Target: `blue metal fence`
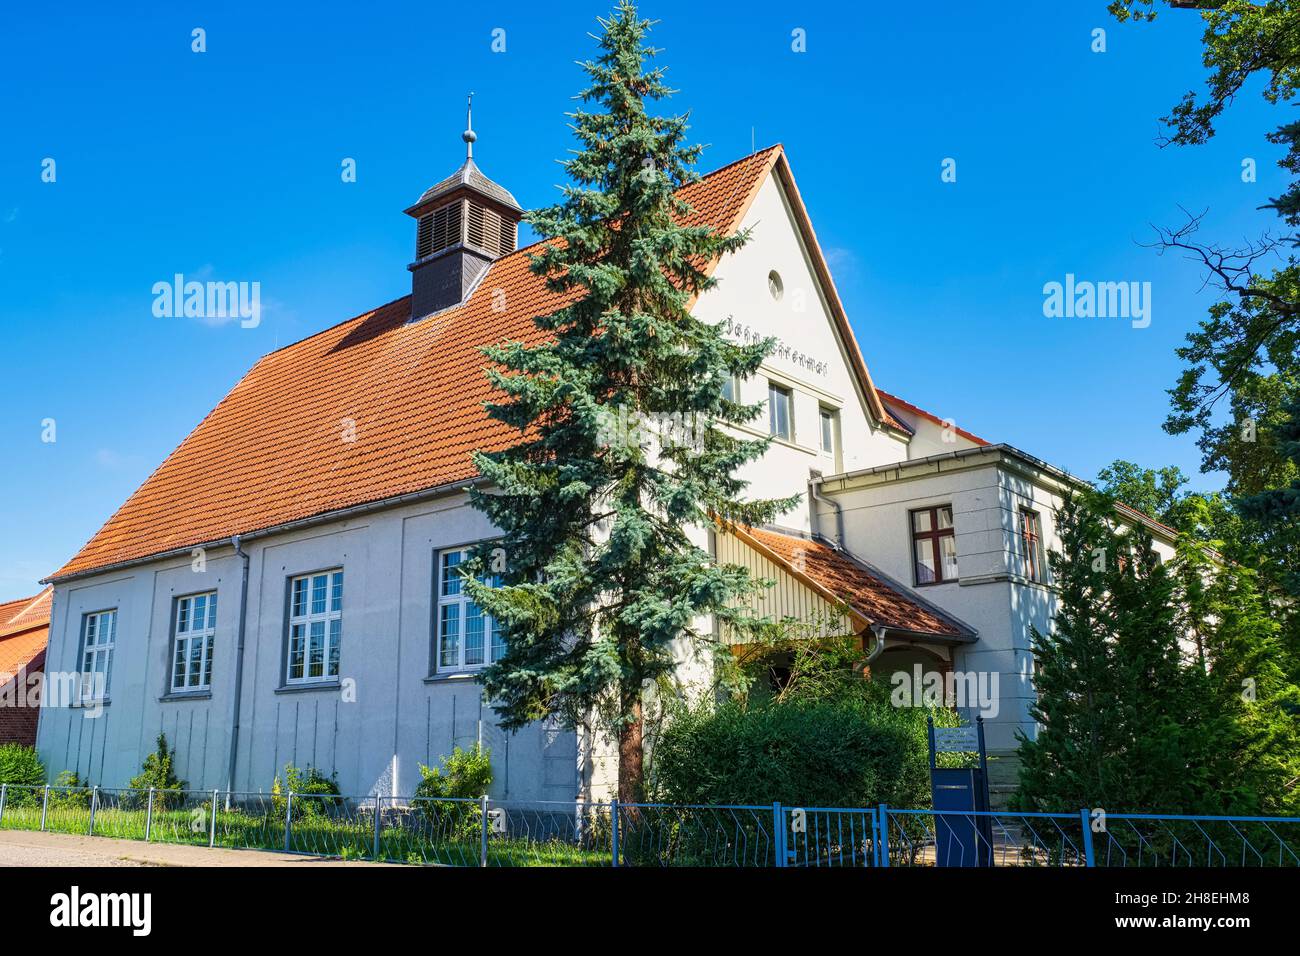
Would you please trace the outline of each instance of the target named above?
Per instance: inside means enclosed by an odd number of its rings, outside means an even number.
[[[489,799],[414,799],[397,797],[40,787],[0,785],[0,827],[399,863],[453,866],[855,867],[937,866],[1100,867],[1202,866],[1235,867],[1300,867],[1300,818],[1210,817],[1077,811],[1072,813],[974,812],[889,808],[826,808],[771,805],[698,805],[496,801]]]

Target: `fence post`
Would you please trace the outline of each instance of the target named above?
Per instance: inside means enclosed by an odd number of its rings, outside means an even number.
[[[97,808],[99,787],[97,785],[92,788],[92,798],[90,807],[88,835],[93,835],[94,831],[94,822]]]
[[[215,839],[216,823],[218,808],[218,789],[214,788],[212,794],[211,814],[209,840],[209,848],[215,847]]]
[[[48,783],[44,788],[44,793],[42,805],[40,831],[44,832],[46,827],[49,791]]]
[[[151,829],[155,795],[155,789],[152,785],[148,791],[147,808],[146,815],[145,842],[149,842],[151,838]]]
[[[0,823],[2,823],[6,799],[7,783],[0,783]]]
[[[786,866],[787,862],[785,843],[785,834],[784,817],[781,802],[773,802],[773,818],[774,848],[776,859],[775,866],[781,868]]]
[[[1095,867],[1095,863],[1094,848],[1090,823],[1090,814],[1087,808],[1083,808],[1079,811],[1082,829],[1082,836],[1085,855],[1085,863],[1086,867]]]
[[[289,852],[291,847],[291,819],[293,795],[293,791],[289,790],[287,796],[286,807],[284,848],[285,852]]]
[[[890,867],[889,838],[889,820],[887,804],[881,803],[878,807],[877,814],[879,822],[879,830],[878,851],[879,866],[886,868]]]
[[[373,857],[375,862],[379,862],[380,856],[381,825],[382,809],[382,797],[377,794],[375,796],[373,839]]]
[[[488,863],[488,826],[489,822],[488,815],[488,797],[486,794],[481,797],[481,830],[480,867],[487,867]]]
[[[612,861],[612,866],[616,867],[620,867],[619,824],[619,802],[616,798],[611,801],[610,807],[611,817]]]

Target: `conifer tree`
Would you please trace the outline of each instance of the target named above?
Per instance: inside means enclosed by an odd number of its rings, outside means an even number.
[[[1076,496],[1068,496],[1055,517],[1062,550],[1048,555],[1054,581],[1057,587],[1059,604],[1050,635],[1033,628],[1034,678],[1037,697],[1030,713],[1040,726],[1035,740],[1021,739],[1018,805],[1030,810],[1100,806],[1117,788],[1115,773],[1120,769],[1108,760],[1111,743],[1119,734],[1120,713],[1115,708],[1115,683],[1108,643],[1114,630],[1107,592],[1107,548],[1113,548],[1109,531],[1099,514]]]
[[[724,235],[707,226],[681,224],[690,211],[675,191],[698,177],[691,171],[701,147],[686,145],[687,118],[653,116],[647,106],[671,93],[645,39],[651,25],[626,1],[603,26],[599,57],[582,65],[590,80],[571,123],[582,149],[563,164],[572,180],[559,204],[531,213],[528,221],[546,239],[531,268],[571,302],[557,313],[536,319],[540,343],[507,342],[484,350],[495,365],[487,373],[503,397],[486,408],[492,417],[520,431],[517,442],[503,451],[475,455],[477,469],[494,487],[472,492],[472,503],[489,517],[503,537],[478,550],[465,578],[470,595],[504,630],[506,654],[483,673],[485,691],[507,730],[551,716],[572,727],[595,715],[618,742],[618,796],[628,802],[642,798],[644,701],[647,686],[671,675],[684,649],[711,650],[722,664],[728,656],[706,619],[712,614],[723,633],[755,626],[737,601],[761,585],[741,567],[718,565],[700,543],[710,522],[762,524],[792,506],[799,499],[746,501],[739,469],[763,455],[767,440],[744,440],[727,427],[756,418],[762,407],[740,405],[724,396],[726,382],[755,373],[773,343],[737,346],[689,311],[695,296],[715,285],[707,266],[744,245],[746,234]],[[480,576],[499,572],[499,587],[488,587]]]
[[[1160,562],[1146,533],[1115,526],[1111,498],[1084,492],[1067,498],[1056,517],[1063,548],[1050,556],[1059,601],[1050,636],[1034,631],[1036,703],[1030,709],[1040,728],[1033,742],[1022,737],[1019,804],[1024,809],[1060,811],[1083,807],[1140,812],[1219,814],[1292,813],[1300,799],[1300,727],[1292,712],[1300,709],[1300,691],[1286,674],[1277,621],[1272,618],[1253,571],[1227,561],[1189,533],[1182,536],[1174,561]]]
[[[1039,727],[1035,741],[1021,737],[1019,805],[1026,809],[1056,811],[1082,808],[1193,812],[1207,792],[1206,742],[1212,734],[1203,721],[1194,677],[1179,643],[1172,571],[1159,561],[1148,535],[1139,530],[1116,528],[1111,499],[1087,491],[1067,497],[1056,517],[1063,548],[1049,556],[1059,600],[1050,635],[1032,631],[1037,698],[1030,711]]]
[[[1255,571],[1222,559],[1201,542],[1185,538],[1179,543],[1177,605],[1199,635],[1198,672],[1203,679],[1205,716],[1201,722],[1209,735],[1204,762],[1220,796],[1219,812],[1282,815],[1294,815],[1300,808],[1300,688],[1288,674],[1282,627],[1271,612]]]

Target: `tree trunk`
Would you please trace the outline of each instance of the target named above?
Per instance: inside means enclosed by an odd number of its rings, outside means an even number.
[[[618,798],[621,803],[642,803],[644,780],[644,763],[643,740],[644,721],[639,685],[633,694],[625,694],[623,709],[626,719],[619,727]]]

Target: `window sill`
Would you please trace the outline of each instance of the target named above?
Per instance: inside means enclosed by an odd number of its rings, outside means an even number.
[[[799,443],[792,438],[784,438],[766,431],[765,433],[760,433],[763,437],[770,438],[772,444],[785,447],[790,449],[809,454],[817,455],[820,457],[825,457],[816,447],[803,445]]]
[[[1012,573],[1008,575],[1008,580],[1019,585],[1053,592],[1057,590],[1056,586],[1052,582],[1033,579],[1019,574]]]
[[[452,682],[472,681],[484,670],[480,668],[473,670],[440,672],[428,676],[424,678],[424,683],[429,684],[434,684]]]
[[[210,700],[212,695],[210,690],[202,690],[198,691],[176,691],[167,693],[157,698],[161,702],[191,701],[198,700]]]
[[[324,691],[340,691],[342,681],[336,680],[311,682],[307,683],[288,684],[275,688],[274,694],[288,694]]]

